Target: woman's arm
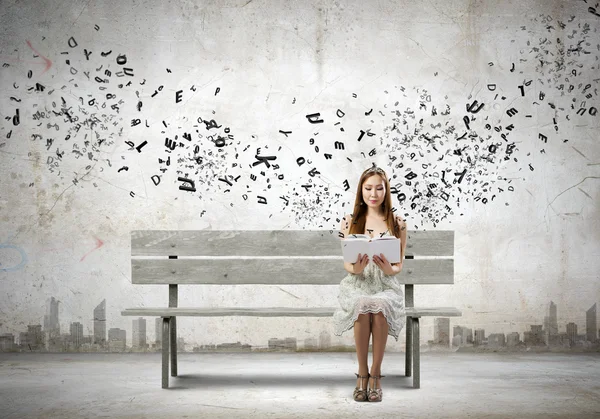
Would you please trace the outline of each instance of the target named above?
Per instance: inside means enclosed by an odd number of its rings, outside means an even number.
[[[343,218],[340,225],[340,240],[345,239],[349,234],[350,227],[352,220],[349,213],[343,217]],[[354,274],[354,264],[350,262],[344,262],[344,267],[346,271],[352,274]]]

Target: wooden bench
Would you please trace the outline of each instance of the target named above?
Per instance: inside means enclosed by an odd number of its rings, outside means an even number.
[[[220,308],[178,307],[178,284],[208,284],[225,285],[248,284],[271,284],[290,285],[303,284],[337,286],[347,273],[343,267],[340,241],[336,231],[310,230],[289,230],[173,231],[131,231],[132,284],[169,284],[168,307],[129,308],[121,312],[125,316],[149,316],[162,317],[162,388],[169,387],[169,352],[171,364],[171,376],[177,377],[177,346],[176,318],[182,316],[331,317],[337,306],[337,297],[330,307],[268,307],[260,308],[226,307]],[[426,316],[460,316],[461,312],[455,308],[414,307],[413,288],[415,284],[454,284],[454,231],[409,231],[403,270],[397,277],[405,286],[405,303],[407,320],[406,339],[405,376],[413,376],[413,388],[420,388],[420,355],[419,318]]]

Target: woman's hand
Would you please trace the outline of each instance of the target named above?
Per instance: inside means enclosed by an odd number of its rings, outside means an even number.
[[[390,276],[396,275],[399,271],[397,273],[394,269],[390,263],[381,252],[380,256],[376,255],[373,256],[373,260],[376,265],[380,267],[384,274]],[[400,269],[401,271],[402,266],[400,262]]]
[[[368,255],[366,254],[363,255],[359,253],[357,260],[353,266],[354,266],[354,274],[358,275],[362,274],[363,271],[369,261]]]

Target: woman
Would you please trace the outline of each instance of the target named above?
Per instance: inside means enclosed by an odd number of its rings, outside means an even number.
[[[353,327],[359,370],[357,375],[357,384],[353,394],[354,401],[382,401],[381,376],[381,367],[388,334],[392,335],[397,341],[400,331],[405,327],[404,301],[403,292],[396,276],[402,269],[406,244],[406,222],[400,217],[393,214],[389,182],[385,172],[376,165],[362,173],[358,186],[353,213],[345,216],[341,223],[340,230],[344,238],[351,234],[367,234],[373,238],[387,233],[401,239],[400,263],[391,264],[382,254],[374,256],[371,264],[367,255],[359,254],[356,263],[344,262],[344,268],[350,273],[340,282],[340,292],[338,298],[340,306],[334,313],[334,333],[339,336]],[[368,348],[371,334],[373,336],[372,347],[373,358],[370,373],[368,367]],[[368,378],[368,390],[364,389]]]

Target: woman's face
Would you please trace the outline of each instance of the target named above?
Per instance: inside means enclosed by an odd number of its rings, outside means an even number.
[[[376,174],[371,176],[364,181],[362,189],[363,193],[363,199],[366,204],[370,207],[377,209],[381,206],[385,197],[386,192],[385,187],[385,183],[382,177]]]

